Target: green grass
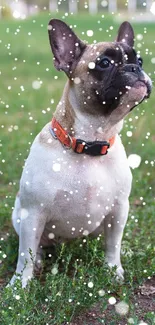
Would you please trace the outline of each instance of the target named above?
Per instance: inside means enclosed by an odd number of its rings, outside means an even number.
[[[45,263],[47,271],[38,279],[33,280],[28,289],[22,291],[18,282],[15,289],[3,289],[0,296],[1,309],[0,314],[1,325],[23,325],[27,324],[42,325],[48,324],[59,325],[65,322],[70,322],[74,315],[79,313],[97,302],[101,302],[101,308],[105,315],[109,305],[108,298],[114,295],[119,300],[124,300],[130,305],[130,311],[126,318],[132,317],[137,325],[142,317],[149,324],[155,324],[155,315],[151,313],[136,315],[135,306],[133,302],[135,290],[149,277],[153,277],[155,270],[155,246],[154,223],[155,195],[154,150],[155,134],[154,130],[155,94],[153,89],[151,98],[133,111],[126,119],[122,133],[122,137],[128,154],[135,153],[139,154],[142,159],[141,166],[133,171],[133,186],[130,201],[131,205],[128,222],[125,229],[122,247],[122,260],[125,271],[125,283],[119,286],[115,281],[114,272],[109,270],[105,264],[101,238],[90,241],[77,240],[67,245],[58,246],[55,253]],[[8,282],[15,269],[18,247],[18,240],[11,225],[11,212],[18,187],[24,161],[28,154],[30,146],[35,136],[40,130],[51,118],[53,112],[60,98],[66,78],[63,73],[58,73],[53,67],[47,33],[47,25],[51,15],[45,14],[25,21],[0,21],[0,69],[1,73],[0,111],[0,125],[1,129],[0,142],[0,225],[1,229],[0,242],[0,281],[3,285]],[[114,40],[118,26],[111,17],[101,18],[101,14],[95,17],[83,14],[78,16],[70,16],[65,19],[69,24],[78,25],[75,29],[79,36],[90,42],[94,39],[98,41]],[[134,24],[135,34],[143,34],[143,40],[135,43],[141,43],[141,54],[144,59],[144,67],[154,81],[154,65],[150,62],[155,52],[155,41],[154,32],[155,24]],[[40,90],[34,90],[31,83],[35,80],[41,80],[42,84]],[[113,312],[110,324],[117,324],[122,318]],[[88,38],[85,31],[89,29],[93,29],[94,33],[93,38]],[[58,267],[59,272],[54,276],[51,271],[54,264]],[[105,295],[101,298],[98,292],[101,288],[105,290]],[[128,138],[126,133],[130,129],[133,133],[132,137]],[[87,286],[90,281],[94,283],[93,289]],[[109,32],[105,32],[111,26],[115,28]],[[20,86],[24,86],[24,91],[21,90]],[[144,34],[144,27],[148,29]],[[146,47],[149,51],[146,55]],[[19,294],[20,300],[16,299]],[[58,79],[53,78],[58,75]],[[10,91],[7,86],[11,86]],[[50,100],[54,100],[53,105]],[[64,15],[59,14],[60,18]]]

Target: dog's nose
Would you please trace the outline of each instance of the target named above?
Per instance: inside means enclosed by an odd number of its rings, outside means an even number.
[[[141,67],[136,64],[127,64],[124,68],[125,72],[131,72],[136,74],[140,74],[141,72]]]

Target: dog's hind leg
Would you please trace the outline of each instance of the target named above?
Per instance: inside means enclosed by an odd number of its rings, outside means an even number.
[[[21,212],[21,207],[19,194],[17,194],[14,207],[12,214],[12,223],[15,230],[19,237],[20,228]]]
[[[45,252],[41,246],[39,244],[36,254],[35,263],[34,267],[34,271],[35,273],[40,274],[42,272],[43,268],[43,261],[45,257]]]

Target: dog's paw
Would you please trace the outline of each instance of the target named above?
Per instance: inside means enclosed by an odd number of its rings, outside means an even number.
[[[110,268],[116,267],[116,280],[119,282],[123,282],[124,280],[124,270],[122,266],[123,265],[118,265],[114,263],[109,262],[108,265]]]
[[[13,287],[16,281],[17,280],[21,280],[21,277],[15,274],[14,274],[10,281],[7,285],[6,288]]]
[[[124,268],[123,270],[122,266],[118,266],[116,270],[116,280],[119,282],[123,282],[124,280]]]
[[[19,285],[19,282],[23,289],[24,288],[28,285],[29,282],[32,278],[32,276],[28,275],[29,276],[24,276],[19,274],[18,276],[18,274],[14,274],[10,281],[7,285],[6,288],[10,287],[14,287],[14,286],[16,283],[17,280]]]

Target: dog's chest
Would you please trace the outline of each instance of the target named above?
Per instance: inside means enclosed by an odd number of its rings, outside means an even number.
[[[56,236],[73,237],[81,234],[85,231],[92,232],[98,227],[108,213],[113,210],[116,200],[121,200],[128,195],[127,193],[131,185],[130,173],[126,163],[126,156],[120,153],[118,160],[111,156],[101,157],[93,157],[75,154],[70,154],[70,152],[56,149],[51,150],[37,143],[33,147],[27,161],[24,171],[21,184],[24,184],[24,190],[26,183],[30,183],[29,190],[25,190],[30,194],[31,198],[35,197],[45,209],[46,213],[48,231],[52,230]]]
[[[55,191],[54,200],[52,206],[51,212],[54,217],[51,224],[55,225],[54,233],[58,235],[62,233],[68,237],[73,237],[84,233],[85,234],[93,232],[101,223],[105,217],[114,207],[114,203],[117,199],[119,192],[116,186],[116,179],[108,176],[108,169],[103,168],[102,164],[86,163],[86,160],[83,166],[79,165],[78,166],[73,164],[73,171],[66,176],[65,171],[60,175],[61,181],[61,186]]]

